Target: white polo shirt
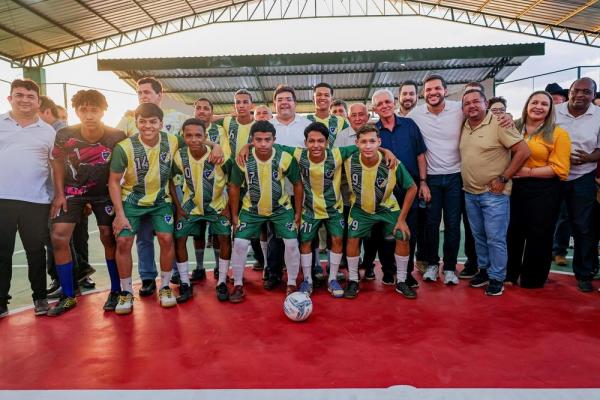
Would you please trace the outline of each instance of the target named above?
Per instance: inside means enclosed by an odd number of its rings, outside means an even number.
[[[568,102],[564,102],[556,106],[556,124],[559,125],[568,132],[571,140],[571,154],[578,150],[582,150],[588,153],[593,152],[596,148],[600,148],[600,108],[592,104],[588,108],[584,114],[578,117],[572,116],[568,110]],[[573,180],[593,171],[596,169],[596,163],[586,163],[579,165],[571,165],[569,175],[567,181]]]
[[[34,123],[23,128],[11,117],[10,113],[0,115],[0,199],[18,200],[35,203],[46,204],[51,203],[53,195],[52,191],[50,159],[56,134],[52,126],[39,119]]]
[[[305,144],[304,129],[312,122],[305,117],[295,114],[295,118],[287,125],[283,124],[275,117],[270,121],[276,129],[275,143],[288,146],[306,148]],[[285,186],[285,190],[288,195],[293,195],[293,187],[290,181],[286,177]]]
[[[464,119],[461,102],[448,100],[445,100],[445,106],[443,111],[439,114],[435,114],[429,111],[426,104],[422,104],[414,108],[406,117],[413,120],[419,128],[423,137],[427,150],[425,154],[427,162],[427,173],[430,175],[438,175],[458,173],[461,171],[459,144],[462,126]]]

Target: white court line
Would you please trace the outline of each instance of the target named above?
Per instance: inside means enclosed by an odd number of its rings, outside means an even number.
[[[18,254],[24,253],[26,251],[23,249],[21,250],[15,251],[14,250],[13,255]],[[92,234],[97,233],[100,231],[98,230],[92,230],[94,231],[89,231],[88,234]]]

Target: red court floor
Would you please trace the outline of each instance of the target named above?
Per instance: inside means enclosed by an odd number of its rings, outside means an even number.
[[[332,299],[324,288],[313,293],[314,312],[307,322],[299,323],[290,322],[282,312],[284,288],[270,293],[262,289],[260,273],[246,270],[246,301],[241,304],[219,303],[214,294],[213,277],[195,286],[194,300],[173,309],[161,309],[155,298],[136,299],[133,315],[121,316],[101,311],[106,292],[81,297],[76,309],[58,318],[36,317],[28,310],[0,319],[0,389],[120,389],[319,388],[384,388],[396,385],[409,385],[419,388],[591,388],[600,387],[600,293],[581,294],[576,290],[573,277],[554,274],[544,290],[528,290],[509,286],[502,297],[486,297],[481,289],[469,288],[464,280],[458,287],[446,287],[441,283],[421,284],[418,300],[406,300],[378,281],[362,283],[360,294],[356,300]]]

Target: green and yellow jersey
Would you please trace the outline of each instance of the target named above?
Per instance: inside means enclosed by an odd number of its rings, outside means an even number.
[[[218,121],[216,124],[220,125],[224,131],[231,154],[237,156],[242,147],[250,142],[250,129],[253,123],[253,121],[248,124],[243,125],[238,122],[235,117],[227,116],[222,120]]]
[[[201,215],[218,214],[227,206],[227,197],[225,190],[228,180],[228,176],[233,160],[230,158],[221,165],[211,164],[208,160],[211,150],[208,146],[206,146],[207,152],[198,160],[193,157],[188,147],[181,147],[176,153],[174,160],[174,172],[184,175],[183,190],[184,195],[181,205],[188,215]]]
[[[179,134],[181,130],[181,127],[185,121],[190,117],[187,115],[173,109],[163,109],[164,116],[163,117],[163,126],[162,131],[172,134]],[[123,130],[128,137],[132,136],[135,134],[139,133],[136,125],[133,111],[127,111],[126,113],[117,125],[117,129]]]
[[[113,151],[110,167],[111,171],[124,174],[121,187],[122,202],[141,207],[149,207],[171,202],[168,187],[168,183],[172,173],[172,163],[178,147],[178,137],[161,131],[159,141],[153,148],[141,142],[138,133],[118,143]]]
[[[250,213],[267,217],[284,210],[292,208],[290,198],[284,190],[284,182],[286,177],[293,183],[299,182],[300,178],[297,162],[291,154],[274,147],[271,157],[266,161],[259,160],[255,154],[255,149],[251,150],[247,163],[243,166],[236,163],[232,168],[230,182],[240,187],[245,181],[247,188],[242,201],[242,209]]]
[[[324,160],[318,163],[311,161],[309,157],[309,151],[305,148],[299,148],[280,145],[275,144],[275,147],[279,147],[284,151],[293,155],[298,163],[300,174],[302,178],[304,193],[303,214],[314,219],[325,219],[333,217],[343,211],[343,202],[340,189],[341,184],[343,163],[347,158],[358,151],[357,146],[349,146],[330,149],[326,149],[326,154]]]
[[[350,126],[346,119],[340,116],[332,115],[325,119],[321,119],[314,114],[310,114],[306,116],[310,121],[315,122],[320,122],[324,124],[328,128],[329,132],[328,144],[329,148],[332,148],[336,138],[337,134]]]
[[[382,160],[383,156],[378,152],[379,162],[374,166],[368,167],[363,164],[361,158],[360,153],[355,153],[345,161],[345,171],[351,187],[351,201],[352,207],[358,207],[362,210],[370,214],[374,214],[384,210],[393,211],[397,211],[401,209],[393,193],[394,187],[397,185],[405,189],[410,188],[414,183],[412,178],[400,161],[395,168],[389,169]]]

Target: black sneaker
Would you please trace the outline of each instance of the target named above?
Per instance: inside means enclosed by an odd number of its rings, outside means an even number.
[[[419,287],[419,283],[410,273],[408,274],[407,275],[407,279],[406,277],[405,283],[411,288],[417,288]]]
[[[264,265],[258,261],[256,261],[253,265],[252,269],[256,271],[260,271],[264,270]]]
[[[142,280],[142,285],[140,289],[139,290],[139,295],[143,297],[145,297],[150,296],[154,294],[156,290],[156,284],[155,280],[149,280]]]
[[[593,290],[593,286],[591,280],[578,280],[577,286],[578,290],[585,293],[594,291]]]
[[[359,292],[359,283],[356,281],[350,280],[347,285],[346,289],[344,291],[344,297],[348,299],[352,299],[356,298]]]
[[[206,279],[206,270],[203,268],[197,268],[192,271],[192,273],[190,279],[192,282],[204,280]],[[218,270],[218,266],[217,268],[216,266],[215,271]],[[218,278],[218,272],[217,274],[217,280]]]
[[[0,318],[2,318],[8,315],[8,309],[6,304],[0,304]]]
[[[214,270],[213,271],[214,279],[218,281],[219,277],[219,270],[218,266],[215,266]]]
[[[374,269],[374,267],[371,263],[371,266],[368,266],[365,268],[364,277],[365,280],[371,281],[376,279]]]
[[[49,287],[47,289],[47,294],[50,294],[54,292],[60,288],[61,287],[60,283],[58,279],[52,279],[52,280]]]
[[[92,266],[88,265],[86,267],[80,270],[77,278],[77,282],[80,284],[87,278],[96,272],[96,271]]]
[[[478,268],[477,267],[465,266],[462,271],[458,274],[459,279],[471,279],[476,276],[478,272]]]
[[[110,292],[106,301],[103,307],[104,312],[105,311],[114,311],[119,301],[120,292]]]
[[[325,278],[324,272],[322,267],[320,263],[318,265],[314,266],[313,271],[313,280],[315,283],[319,283],[324,282]]]
[[[401,294],[406,298],[409,299],[415,299],[417,296],[416,292],[405,282],[399,282],[396,284],[395,291]]]
[[[272,290],[279,286],[281,283],[281,279],[273,275],[270,275],[268,280],[264,281],[263,287],[267,290]]]
[[[181,282],[180,278],[179,273],[173,273],[170,279],[170,281],[172,284],[179,285]]]
[[[488,284],[489,283],[489,279],[488,274],[486,269],[481,269],[470,281],[469,286],[477,288],[482,287]]]
[[[382,279],[382,283],[385,285],[395,285],[396,282],[394,274],[389,272],[384,272],[383,275]]]
[[[76,299],[72,297],[62,297],[58,303],[47,312],[47,316],[57,316],[61,315],[77,306],[77,302]]]
[[[182,283],[179,288],[179,296],[176,297],[176,302],[179,303],[184,303],[188,301],[192,296],[193,298],[193,293],[192,288],[190,284]]]
[[[503,293],[504,287],[503,282],[498,280],[490,279],[489,284],[486,289],[484,294],[491,296],[499,296]]]
[[[229,298],[229,292],[226,284],[225,283],[221,283],[216,287],[217,299],[220,301],[227,301]]]
[[[89,277],[87,277],[83,279],[78,282],[79,284],[82,288],[90,290],[95,288],[96,286],[96,284],[92,278],[88,276]]]

